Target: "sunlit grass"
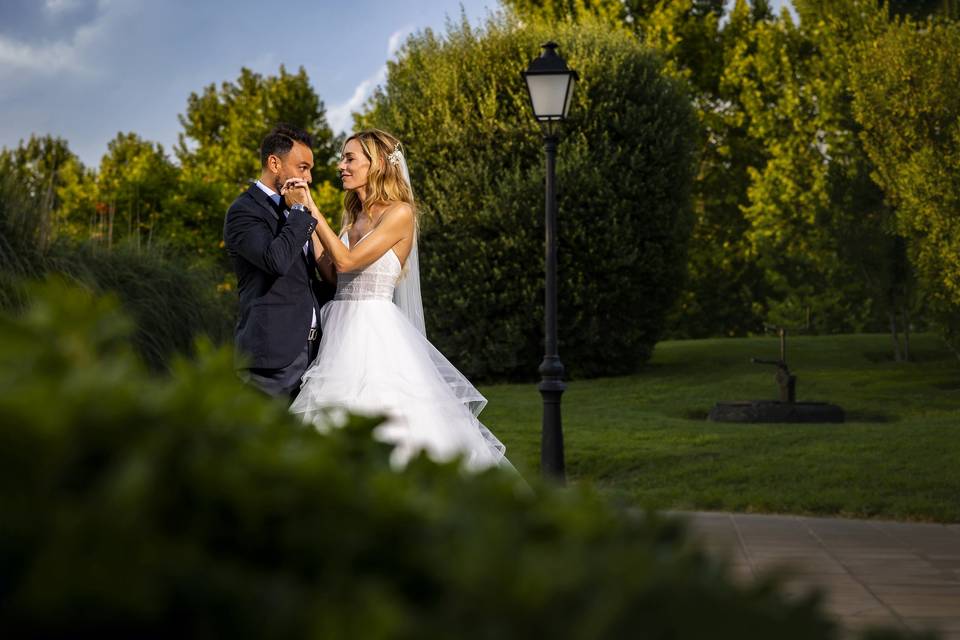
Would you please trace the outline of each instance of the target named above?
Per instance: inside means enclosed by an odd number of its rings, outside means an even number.
[[[724,339],[661,342],[650,364],[633,376],[570,382],[562,401],[568,474],[573,482],[590,482],[630,504],[660,508],[724,510],[948,521],[960,521],[960,364],[933,335],[915,336],[912,345],[915,362],[893,363],[888,335],[846,335],[790,338],[787,359],[798,378],[798,400],[825,401],[841,405],[849,416],[846,424],[718,424],[704,420],[715,401],[777,398],[772,368],[749,363],[750,356],[776,358],[778,345],[773,338]],[[541,400],[535,384],[490,386],[481,389],[491,401],[481,418],[507,445],[509,458],[525,473],[538,473]]]

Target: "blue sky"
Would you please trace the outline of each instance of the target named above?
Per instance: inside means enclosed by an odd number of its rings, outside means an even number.
[[[117,131],[133,131],[171,150],[180,127],[176,116],[184,111],[188,95],[212,83],[236,79],[242,66],[271,75],[284,63],[291,71],[303,65],[327,109],[328,119],[335,129],[350,127],[350,112],[360,108],[368,95],[382,81],[386,61],[409,34],[427,28],[442,30],[448,17],[458,19],[462,10],[474,24],[499,7],[497,0],[312,0],[292,0],[268,8],[268,3],[237,0],[0,0],[0,146],[13,147],[32,133],[62,135],[86,164],[96,166]]]

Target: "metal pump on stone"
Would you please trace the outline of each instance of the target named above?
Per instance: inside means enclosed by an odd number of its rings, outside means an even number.
[[[707,420],[719,422],[778,423],[840,423],[846,421],[843,409],[836,405],[819,402],[796,402],[796,392],[797,376],[791,373],[786,361],[786,329],[782,327],[775,327],[780,341],[780,359],[774,360],[751,358],[751,362],[757,364],[772,365],[777,368],[775,380],[779,388],[779,401],[765,400],[730,402],[719,402],[711,409]]]

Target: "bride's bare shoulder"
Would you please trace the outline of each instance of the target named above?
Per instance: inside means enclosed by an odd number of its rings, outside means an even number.
[[[402,202],[391,202],[385,208],[381,217],[385,221],[390,220],[392,224],[404,226],[414,223],[414,210],[408,203]]]
[[[388,214],[395,215],[400,215],[400,217],[413,217],[414,213],[413,207],[409,204],[405,202],[396,201],[394,202],[390,202],[386,207],[384,211],[384,215]]]

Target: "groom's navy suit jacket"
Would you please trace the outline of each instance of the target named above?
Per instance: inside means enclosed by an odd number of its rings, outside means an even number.
[[[305,349],[315,309],[319,323],[319,308],[333,296],[333,288],[320,280],[316,267],[312,244],[306,256],[303,249],[317,223],[308,212],[292,210],[285,217],[283,203],[278,208],[268,195],[254,184],[233,202],[225,216],[224,231],[225,248],[233,261],[238,281],[239,307],[235,338],[239,366],[261,369],[281,369],[291,364]]]

